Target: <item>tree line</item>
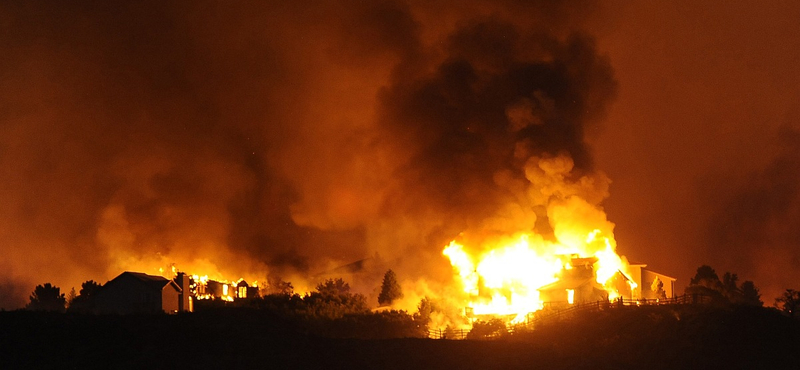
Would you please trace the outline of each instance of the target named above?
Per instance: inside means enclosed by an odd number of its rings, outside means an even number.
[[[265,289],[260,297],[255,297],[229,302],[218,300],[208,300],[196,301],[195,310],[208,310],[233,308],[249,308],[293,319],[311,331],[336,336],[383,337],[426,337],[433,316],[455,314],[437,300],[426,297],[421,300],[413,314],[391,309],[392,303],[404,296],[394,271],[388,270],[384,275],[378,298],[378,307],[389,307],[384,310],[372,310],[365,295],[351,292],[349,284],[340,278],[328,279],[318,284],[312,292],[301,295],[294,292],[291,283],[274,278],[269,279],[269,289]],[[751,280],[739,281],[738,274],[726,272],[720,277],[713,268],[707,265],[701,265],[685,290],[685,294],[697,294],[712,297],[712,303],[726,305],[763,306],[759,290]],[[79,292],[72,289],[68,295],[61,293],[60,288],[48,283],[36,286],[30,297],[27,310],[92,313],[92,297],[103,287],[91,279],[81,284]],[[773,306],[788,316],[800,319],[800,290],[787,289],[781,296],[776,298]],[[498,320],[474,323],[470,338],[493,336],[502,331]]]
[[[697,270],[695,276],[691,278],[689,286],[685,289],[685,293],[690,295],[695,294],[705,295],[711,297],[714,302],[738,305],[763,306],[760,293],[753,282],[748,280],[743,281],[740,285],[738,275],[734,273],[725,272],[721,280],[713,268],[707,265],[702,265]]]
[[[30,296],[29,301],[25,308],[29,310],[39,311],[72,312],[90,312],[91,308],[92,298],[103,285],[91,280],[82,283],[79,294],[76,294],[74,288],[70,291],[69,296],[65,297],[60,288],[49,283],[36,286]]]
[[[304,330],[325,336],[371,338],[406,337],[427,337],[429,315],[410,314],[406,311],[389,309],[373,311],[366,297],[362,294],[352,292],[349,284],[340,278],[327,279],[319,283],[312,292],[301,295],[294,292],[292,284],[273,277],[269,280],[269,289],[265,289],[263,295],[229,302],[218,299],[202,300],[195,301],[195,311],[207,311],[237,309],[251,309],[270,315],[276,315],[294,322]],[[73,288],[68,295],[63,294],[60,288],[49,283],[36,286],[30,297],[30,301],[25,308],[34,311],[48,311],[78,313],[93,313],[93,297],[103,286],[91,280],[83,283],[78,294]],[[384,275],[378,300],[378,307],[387,307],[404,296],[395,273],[389,269]]]
[[[739,284],[737,274],[728,272],[724,273],[721,280],[713,268],[707,265],[703,265],[698,268],[694,277],[690,281],[690,285],[685,289],[685,294],[700,294],[710,296],[716,303],[753,306],[763,306],[759,290],[752,281],[747,280]],[[774,299],[773,307],[791,317],[800,319],[800,290],[786,289],[780,296]]]

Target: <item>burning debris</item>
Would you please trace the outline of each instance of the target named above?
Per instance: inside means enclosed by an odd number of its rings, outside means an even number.
[[[251,285],[247,283],[243,278],[235,282],[224,280],[213,280],[208,278],[208,276],[191,275],[191,288],[193,296],[200,300],[211,299],[219,299],[232,302],[235,299],[254,298],[259,296],[259,288],[256,281]]]

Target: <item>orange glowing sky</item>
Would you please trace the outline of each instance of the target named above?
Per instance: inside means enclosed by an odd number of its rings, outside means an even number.
[[[605,205],[610,219],[615,221],[620,252],[648,263],[657,270],[670,271],[686,285],[699,264],[710,264],[719,271],[733,271],[761,286],[766,305],[800,277],[798,235],[795,230],[800,220],[798,197],[798,144],[800,85],[800,29],[795,16],[800,10],[796,2],[784,1],[757,2],[737,1],[719,5],[683,1],[675,3],[647,3],[623,4],[603,10],[610,22],[596,21],[601,47],[609,54],[620,85],[618,98],[611,108],[608,119],[594,141],[597,163],[613,180],[611,197]]]
[[[520,168],[503,109],[536,98],[525,78],[538,89],[565,98],[552,103],[542,98],[537,118],[563,122],[531,134],[520,150],[531,155],[570,153],[579,172],[603,171],[612,182],[603,207],[613,224],[619,253],[678,279],[680,290],[701,263],[735,273],[761,288],[766,303],[800,280],[800,108],[800,4],[791,1],[675,2],[528,2],[466,1],[456,7],[437,1],[335,2],[250,2],[234,5],[200,1],[183,6],[149,2],[119,5],[100,1],[41,5],[7,0],[0,7],[0,308],[19,308],[35,285],[50,281],[68,290],[86,280],[105,281],[131,265],[180,261],[224,273],[256,276],[310,274],[378,254],[403,276],[442,277],[451,273],[440,251],[458,233],[493,215],[509,195],[493,187],[496,173]]]

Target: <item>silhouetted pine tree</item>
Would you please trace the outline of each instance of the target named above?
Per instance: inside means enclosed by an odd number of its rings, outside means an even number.
[[[404,297],[400,286],[397,281],[395,273],[390,269],[385,273],[381,289],[378,300],[380,306],[386,306],[391,305],[394,300]]]
[[[49,283],[44,283],[46,284],[36,286],[33,292],[29,298],[31,302],[25,307],[30,310],[65,312],[66,301],[65,295],[60,292],[60,288],[53,286]]]
[[[757,306],[761,307],[764,304],[761,300],[761,295],[759,291],[755,286],[753,282],[748,280],[743,282],[740,289],[742,294],[742,304],[746,305]]]

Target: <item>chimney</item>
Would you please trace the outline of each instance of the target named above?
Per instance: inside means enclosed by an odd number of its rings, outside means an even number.
[[[181,290],[179,298],[179,312],[193,312],[193,307],[191,293],[190,282],[190,278],[186,274],[182,272],[178,272],[175,279],[177,283]]]

